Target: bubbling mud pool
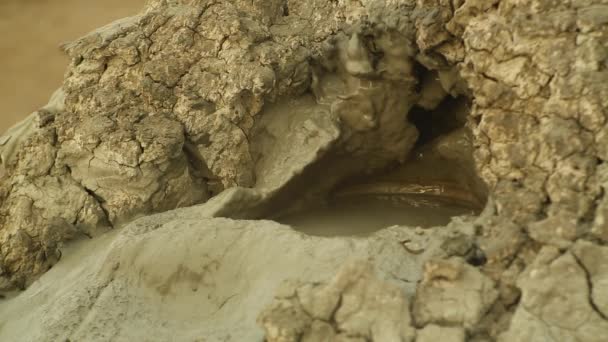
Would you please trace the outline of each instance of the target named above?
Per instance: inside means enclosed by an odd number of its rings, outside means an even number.
[[[393,195],[387,194],[378,196],[366,195],[357,195],[339,199],[335,198],[324,203],[278,217],[275,220],[283,224],[289,225],[296,230],[309,235],[329,237],[340,236],[356,236],[365,237],[378,231],[395,225],[426,228],[447,225],[453,217],[465,215],[474,215],[479,211],[466,203],[458,203],[454,201],[447,201],[443,198],[425,195]]]

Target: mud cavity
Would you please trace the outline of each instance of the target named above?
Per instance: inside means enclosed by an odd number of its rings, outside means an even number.
[[[470,132],[465,127],[467,116],[470,110],[470,102],[466,99],[447,96],[430,109],[417,106],[409,113],[408,120],[415,125],[419,133],[419,138],[415,148],[406,162],[392,167],[376,174],[357,177],[343,181],[327,197],[301,208],[275,218],[276,221],[287,224],[304,233],[319,236],[365,236],[390,226],[428,227],[445,226],[455,216],[478,214],[485,205],[487,195],[483,184],[477,175],[474,165]]]

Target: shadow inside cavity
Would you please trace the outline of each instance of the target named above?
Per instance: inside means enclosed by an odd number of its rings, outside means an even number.
[[[408,117],[420,133],[419,139],[408,160],[404,163],[372,175],[364,175],[344,180],[325,197],[308,202],[305,206],[283,212],[273,219],[277,222],[288,225],[305,234],[317,236],[366,236],[380,230],[394,225],[427,228],[447,225],[453,217],[458,216],[479,214],[487,199],[487,193],[475,169],[470,142],[470,133],[463,127],[471,107],[466,99],[448,97],[434,110],[427,111],[421,108],[414,108]]]

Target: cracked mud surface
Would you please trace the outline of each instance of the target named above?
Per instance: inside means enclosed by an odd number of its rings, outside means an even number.
[[[604,0],[502,0],[290,1],[151,1],[140,15],[117,21],[65,46],[71,61],[64,84],[49,103],[0,139],[0,290],[27,289],[0,306],[0,339],[53,340],[131,340],[144,338],[225,341],[257,340],[278,341],[435,341],[449,335],[449,341],[599,341],[608,334],[605,257],[608,240],[607,158],[608,58],[608,3]],[[349,195],[390,196],[414,190],[484,211],[421,229],[403,223],[364,237],[311,237],[266,219],[300,211],[333,196],[343,205]],[[90,253],[62,251],[68,240],[92,238]]]

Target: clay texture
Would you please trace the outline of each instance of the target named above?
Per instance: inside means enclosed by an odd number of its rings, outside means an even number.
[[[271,330],[280,330],[287,340],[309,330],[313,342],[326,328],[323,318],[331,314],[341,295],[343,304],[336,314],[342,327],[355,335],[371,329],[377,338],[409,338],[413,335],[407,297],[413,294],[424,263],[428,260],[447,256],[441,245],[461,232],[457,229],[433,229],[416,232],[392,228],[365,239],[355,238],[324,238],[308,236],[271,221],[252,221],[209,218],[202,206],[175,210],[139,219],[125,227],[90,241],[84,240],[69,248],[60,262],[24,292],[0,306],[0,340],[48,341],[67,340],[106,341],[161,340],[258,341],[265,336],[264,330],[255,323],[258,318]],[[301,298],[308,314],[301,310],[288,316],[271,304],[276,293],[279,298]],[[411,240],[424,249],[424,253],[412,254],[398,241]],[[314,324],[310,315],[320,315]],[[325,288],[319,285],[333,279]],[[333,275],[343,267],[339,276]]]
[[[70,304],[83,312],[50,314],[51,307],[69,308],[66,292],[54,294],[36,310],[25,308],[23,294],[50,291],[60,271],[53,269],[0,313],[0,317],[28,317],[24,322],[46,319],[27,334],[31,340],[82,339],[99,341],[143,338],[152,325],[159,340],[177,329],[184,340],[208,335],[210,340],[262,339],[262,326],[268,341],[529,341],[534,340],[599,341],[608,334],[607,268],[603,266],[608,242],[608,127],[608,2],[604,0],[325,0],[309,2],[286,0],[222,1],[151,0],[142,14],[110,24],[63,47],[72,59],[63,85],[49,104],[0,138],[0,290],[24,289],[60,260],[65,242],[126,226],[99,252],[104,257],[70,274],[81,291]],[[363,239],[306,237],[288,228],[261,219],[316,201],[342,181],[410,163],[414,153],[431,151],[462,166],[457,184],[468,193],[453,197],[486,204],[481,216],[454,219],[448,226],[420,232],[412,227],[393,227]],[[416,145],[429,133],[410,119],[413,112],[429,113],[439,133],[425,150]],[[191,313],[189,291],[210,301],[217,312]],[[134,303],[148,314],[132,332],[122,328],[124,318],[137,319],[128,307]],[[184,326],[161,324],[169,319],[152,313],[159,308],[184,315]],[[26,331],[24,323],[15,318],[0,326],[0,336]],[[294,282],[272,298],[281,281],[292,278]],[[265,265],[281,261],[272,272],[258,273]],[[465,105],[444,108],[456,97]],[[346,263],[363,255],[374,260]],[[138,217],[165,212],[130,223]]]

